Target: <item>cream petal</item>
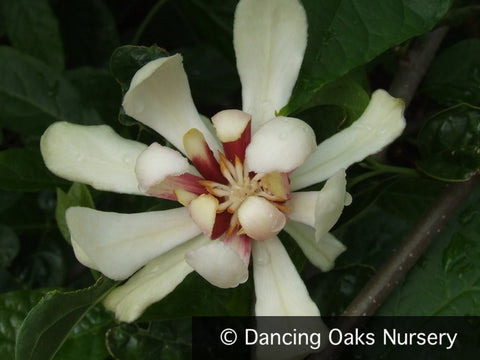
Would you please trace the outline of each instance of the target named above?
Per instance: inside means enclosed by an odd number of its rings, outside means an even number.
[[[346,184],[345,171],[342,169],[329,178],[322,189],[317,192],[296,192],[291,194],[291,199],[285,204],[289,210],[289,219],[307,224],[315,229],[315,239],[319,240],[333,227],[338,220],[343,210],[344,206],[350,204],[351,198],[346,191]]]
[[[215,286],[222,288],[233,288],[248,280],[248,263],[246,264],[243,258],[230,245],[220,240],[215,240],[197,249],[191,251],[187,253],[185,258],[187,263],[198,273],[209,282]]]
[[[314,229],[307,225],[293,221],[288,221],[284,229],[284,230],[293,237],[311,263],[323,271],[329,271],[334,267],[335,259],[346,250],[346,247],[330,233],[325,234],[321,239],[315,241],[315,236]]]
[[[222,143],[227,142],[232,142],[237,140],[241,137],[248,125],[251,120],[251,116],[249,114],[242,111],[233,109],[225,110],[219,112],[212,117],[212,122],[215,128],[217,136]]]
[[[328,178],[339,169],[346,168],[352,164],[362,160],[366,157],[377,152],[390,143],[401,134],[405,126],[405,120],[403,116],[404,102],[400,99],[391,97],[385,90],[377,90],[372,95],[371,101],[360,118],[348,128],[334,135],[320,144],[317,149],[308,159],[305,163],[291,174],[291,190],[297,190],[322,181]]]
[[[167,252],[152,260],[144,267],[136,273],[124,284],[114,289],[104,300],[104,304],[107,309],[115,312],[116,318],[121,321],[127,322],[131,322],[137,319],[145,310],[150,305],[162,299],[175,289],[193,269],[185,262],[184,257],[187,252],[204,245],[210,241],[210,239],[201,235]]]
[[[252,115],[252,126],[254,131],[264,122],[274,117],[276,112],[287,104],[299,73],[307,43],[307,20],[304,8],[297,0],[242,0],[237,6],[234,23],[234,46],[236,54],[237,66],[242,85],[243,110]]]
[[[190,128],[196,128],[202,132],[211,148],[218,149],[218,144],[201,119],[193,103],[187,77],[183,68],[181,55],[177,54],[172,56],[157,59],[150,62],[137,71],[132,80],[129,89],[124,97],[123,104],[126,114],[132,117],[155,130],[164,137],[178,149],[185,153],[183,145],[183,136]]]
[[[214,228],[219,203],[217,198],[209,194],[203,194],[192,200],[189,205],[189,211],[190,215],[193,220],[206,236],[211,236]]]
[[[267,173],[275,171],[288,173],[303,164],[308,157],[315,151],[317,147],[314,133],[311,127],[307,124],[299,119],[284,117],[277,117],[267,122],[263,125],[255,132],[249,145],[246,151],[246,159],[249,169],[258,173]]]
[[[47,168],[55,174],[65,179],[90,185],[99,190],[113,191],[118,193],[141,194],[134,169],[136,159],[141,152],[145,150],[145,145],[134,141],[125,139],[116,134],[113,129],[105,125],[86,126],[64,122],[58,122],[53,124],[46,130],[41,139],[40,146],[41,152]]]
[[[319,316],[320,313],[315,303],[311,300],[306,287],[299,275],[288,254],[278,238],[274,237],[263,242],[253,241],[253,258],[255,291],[256,295],[255,316]]]
[[[66,213],[66,218],[69,229],[74,250],[79,260],[86,260],[84,264],[88,266],[92,264],[100,271],[108,277],[115,280],[122,280],[128,277],[152,259],[200,234],[200,230],[191,219],[187,209],[183,208],[135,214],[123,214],[106,212],[80,207],[70,207]]]
[[[197,174],[196,170],[187,162],[189,161],[177,151],[167,147],[159,145],[158,143],[152,143],[146,150],[141,153],[136,162],[135,171],[141,191],[153,196],[171,199],[175,199],[174,190],[180,188],[195,193],[203,193],[203,188],[198,182],[199,177],[192,174]]]
[[[286,220],[285,215],[275,206],[269,201],[263,198],[256,196],[251,196],[245,199],[237,211],[239,221],[244,232],[251,238],[260,241],[266,240],[278,234],[284,227]]]

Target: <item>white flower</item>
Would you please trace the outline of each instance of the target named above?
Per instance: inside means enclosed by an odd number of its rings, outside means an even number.
[[[179,201],[184,207],[168,210],[134,214],[108,213],[81,207],[69,208],[66,215],[74,251],[79,261],[115,280],[131,279],[107,296],[105,304],[122,321],[134,321],[150,304],[166,297],[193,269],[214,285],[225,288],[247,281],[249,261],[252,252],[256,296],[255,315],[320,315],[277,235],[283,229],[293,236],[312,263],[324,270],[331,269],[335,259],[346,248],[328,232],[350,200],[345,190],[345,168],[384,147],[403,131],[403,103],[381,90],[375,92],[364,114],[352,125],[317,146],[313,130],[300,119],[274,116],[287,103],[298,75],[307,41],[307,23],[304,9],[297,0],[241,0],[236,11],[234,27],[234,44],[242,87],[243,110],[225,110],[212,117],[214,131],[202,121],[193,103],[180,54],[149,62],[135,74],[123,103],[126,113],[155,130],[176,147],[177,151],[155,143],[149,146],[121,138],[106,126],[84,126],[57,122],[47,129],[41,140],[41,149],[47,167],[56,174],[70,180],[89,184],[98,189],[124,193],[149,195]],[[323,190],[316,192],[292,192],[325,180]]]

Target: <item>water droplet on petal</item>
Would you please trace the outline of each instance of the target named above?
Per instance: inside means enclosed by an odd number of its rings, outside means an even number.
[[[123,157],[123,161],[127,164],[131,164],[132,162],[132,158],[130,156],[126,155]]]
[[[253,257],[255,264],[260,265],[268,265],[270,262],[270,257],[267,251],[262,247],[258,247]]]
[[[82,154],[78,154],[76,158],[76,159],[78,162],[82,162],[84,159],[84,155]]]

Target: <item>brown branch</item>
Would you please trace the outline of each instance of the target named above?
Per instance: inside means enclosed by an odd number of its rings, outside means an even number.
[[[406,59],[400,61],[398,72],[393,80],[389,90],[390,94],[393,96],[402,98],[408,107],[416,91],[439,47],[448,30],[448,26],[442,26],[423,36],[417,39],[410,50]]]

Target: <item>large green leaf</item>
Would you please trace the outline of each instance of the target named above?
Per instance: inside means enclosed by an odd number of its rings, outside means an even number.
[[[196,29],[212,44],[220,50],[231,59],[234,60],[234,54],[232,42],[233,33],[232,24],[233,24],[235,8],[238,1],[212,0],[207,1],[201,0],[182,0],[182,6],[190,21],[196,25]]]
[[[105,1],[91,0],[56,0],[54,3],[54,9],[57,14],[60,27],[64,41],[64,45],[69,67],[87,66],[106,67],[111,54],[120,43],[117,29],[117,25]],[[114,6],[119,6],[116,2]]]
[[[186,277],[184,281],[170,294],[166,298],[155,304],[149,307],[139,321],[156,321],[181,317],[200,316],[243,316],[250,315],[250,295],[252,285],[250,281],[235,288],[231,289],[221,289],[214,286],[209,283],[194,272]]]
[[[186,318],[173,321],[168,321],[156,322],[149,324],[148,328],[141,328],[135,325],[123,324],[110,330],[107,335],[107,342],[110,353],[117,359],[128,360],[155,360],[159,359],[180,360],[191,358],[191,319]]]
[[[451,0],[421,1],[393,0],[302,0],[308,17],[309,31],[308,45],[298,82],[289,104],[281,112],[287,114],[297,109],[310,100],[314,93],[327,83],[368,62],[391,47],[430,30],[447,12],[453,1]]]
[[[63,74],[72,84],[77,90],[83,102],[90,107],[95,109],[102,118],[104,122],[112,126],[118,125],[117,118],[118,114],[118,110],[121,104],[121,90],[111,73],[106,69],[87,67],[82,67],[67,71]]]
[[[20,133],[39,135],[54,121],[67,121],[82,124],[101,124],[101,119],[95,110],[86,106],[81,100],[73,86],[61,76],[48,67],[42,62],[8,47],[0,47],[0,104],[0,125]]]
[[[69,336],[59,351],[56,357],[57,359],[68,360],[88,359],[91,360],[102,360],[108,358],[108,352],[106,344],[106,333],[116,324],[112,314],[106,311],[102,304],[98,304],[88,311],[85,315],[75,326],[72,330]]]
[[[86,289],[69,292],[54,291],[47,293],[44,297],[28,314],[19,331],[15,350],[16,360],[44,360],[53,358],[67,338],[76,324],[117,284],[113,281],[102,277],[94,285]]]
[[[366,90],[357,83],[348,77],[343,77],[324,86],[317,92],[315,94],[309,102],[302,107],[299,111],[316,106],[325,105],[334,105],[343,109],[345,113],[346,127],[354,121],[362,114],[369,102],[370,98]],[[317,121],[320,122],[324,119],[318,118]]]
[[[433,62],[424,80],[423,89],[427,94],[441,104],[451,105],[464,102],[476,105],[480,105],[480,39],[467,39],[456,44],[442,52]]]
[[[57,19],[51,8],[47,0],[0,0],[2,19],[6,29],[7,35],[14,47],[27,53],[43,61],[54,69],[58,70],[62,70],[64,66],[64,61],[63,46]]]
[[[429,119],[420,132],[418,136],[418,141],[421,157],[417,164],[422,171],[431,176],[438,179],[453,181],[461,181],[469,178],[480,169],[480,108],[475,107],[464,104],[460,104],[444,111]]]
[[[54,188],[56,185],[65,184],[65,181],[51,174],[44,164],[40,153],[25,149],[10,149],[0,152],[0,188],[8,190],[35,191],[42,189]]]
[[[14,360],[15,358],[14,354],[15,342],[19,328],[27,314],[31,309],[41,298],[45,294],[45,290],[39,289],[41,290],[23,290],[7,293],[0,295],[0,351],[3,360]]]
[[[240,83],[235,66],[226,59],[215,47],[203,44],[194,47],[184,48],[180,50],[184,60],[184,66],[187,73],[192,96],[196,105],[201,112],[201,106],[217,107],[231,97],[232,93],[240,88]]]

